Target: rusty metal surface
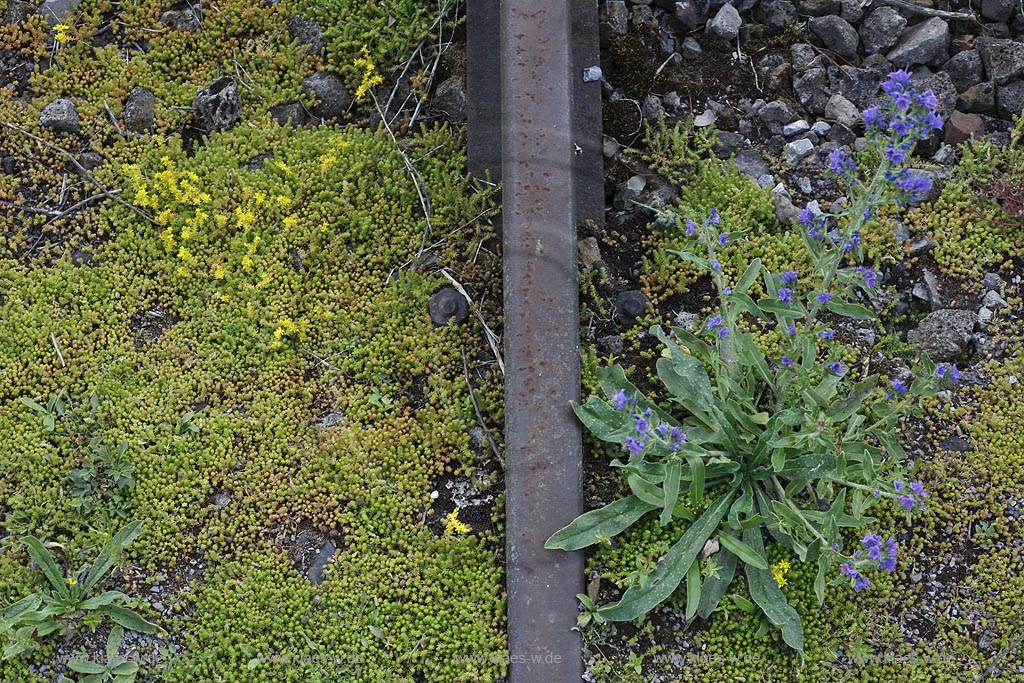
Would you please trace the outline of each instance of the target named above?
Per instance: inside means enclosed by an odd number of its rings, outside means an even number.
[[[582,680],[579,634],[572,631],[578,611],[575,595],[583,590],[583,554],[543,550],[545,539],[581,513],[581,433],[568,401],[580,399],[578,296],[576,249],[577,185],[574,172],[577,150],[573,102],[577,76],[572,37],[574,0],[505,0],[500,6],[501,48],[503,223],[506,470],[506,533],[510,683],[566,683]]]

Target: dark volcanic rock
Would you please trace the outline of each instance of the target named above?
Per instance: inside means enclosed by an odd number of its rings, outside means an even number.
[[[856,57],[859,43],[859,37],[856,30],[846,21],[835,15],[827,15],[822,17],[812,17],[808,22],[808,27],[824,44],[830,50],[843,57]]]
[[[1024,111],[1024,80],[1016,80],[997,87],[996,92],[996,107],[1000,117],[1008,120]]]
[[[977,49],[961,51],[952,57],[943,65],[942,70],[948,74],[958,92],[961,93],[983,80],[983,74],[982,59]]]
[[[810,68],[803,73],[793,76],[793,89],[799,100],[809,113],[816,115],[822,115],[830,95],[829,81],[826,68]]]
[[[970,310],[948,309],[940,309],[929,314],[924,318],[916,329],[910,331],[907,338],[909,342],[920,346],[933,360],[945,362],[953,361],[967,349],[976,320],[976,313]]]
[[[225,76],[214,81],[210,86],[198,89],[196,94],[195,105],[197,112],[201,117],[205,128],[207,132],[226,129],[232,126],[241,118],[242,110],[242,103],[240,94],[237,86],[231,77]]]
[[[957,101],[957,109],[963,112],[970,113],[985,113],[989,112],[995,108],[995,96],[996,86],[992,81],[982,82],[965,90],[959,97]]]
[[[869,54],[885,52],[895,45],[908,22],[898,11],[891,7],[883,6],[873,11],[861,24],[859,33],[865,52]]]
[[[287,27],[292,38],[302,45],[306,45],[308,54],[319,54],[325,45],[325,41],[322,28],[315,22],[306,19],[299,15],[296,15],[288,22]]]
[[[319,71],[306,78],[302,82],[302,89],[306,95],[316,100],[316,104],[311,109],[312,114],[319,118],[329,119],[338,116],[352,104],[353,99],[338,75],[328,71]]]
[[[914,26],[904,30],[899,40],[886,57],[897,66],[904,68],[919,64],[938,66],[948,60],[948,51],[950,39],[949,25],[943,20],[937,17],[932,17]]]
[[[1024,73],[1024,44],[1004,39],[981,37],[974,41],[985,68],[987,78],[1001,85]]]
[[[122,112],[122,117],[128,130],[138,133],[144,133],[150,130],[154,123],[156,98],[152,92],[143,86],[136,86],[130,93],[124,104]]]
[[[72,133],[76,134],[80,132],[80,119],[74,104],[69,98],[60,98],[49,104],[42,111],[39,118],[40,126],[60,132]]]

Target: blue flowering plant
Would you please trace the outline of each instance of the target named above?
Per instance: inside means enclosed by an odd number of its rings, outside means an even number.
[[[681,233],[683,249],[672,252],[711,276],[718,293],[718,308],[695,329],[650,327],[664,348],[656,364],[657,376],[668,392],[668,401],[656,402],[640,393],[618,365],[598,369],[597,376],[606,398],[593,397],[572,406],[579,419],[597,438],[621,446],[623,455],[610,463],[623,473],[631,494],[580,517],[548,538],[547,549],[576,550],[610,540],[650,513],[664,526],[679,522],[688,526],[644,581],[629,586],[618,602],[596,607],[594,612],[606,621],[636,620],[685,586],[685,617],[710,616],[740,570],[745,573],[751,597],[788,645],[803,654],[803,622],[782,591],[781,571],[769,565],[764,542],[773,540],[800,561],[817,563],[814,591],[823,604],[826,585],[846,584],[858,591],[870,586],[869,572],[895,570],[898,546],[894,538],[867,533],[856,548],[845,551],[843,530],[863,527],[877,521],[866,513],[883,501],[907,512],[924,507],[927,496],[922,482],[908,482],[907,456],[896,435],[897,424],[907,415],[921,415],[921,402],[959,379],[956,366],[933,363],[925,354],[911,376],[884,382],[865,367],[848,366],[829,319],[874,320],[873,312],[857,301],[877,287],[878,272],[859,263],[859,227],[884,201],[904,201],[927,184],[896,169],[896,160],[888,158],[867,183],[859,182],[855,165],[840,153],[831,157],[832,171],[842,176],[855,195],[846,214],[806,216],[798,223],[811,265],[807,272],[768,273],[756,258],[733,283],[726,278],[717,251],[745,235],[743,230],[726,231],[717,210],[695,220],[662,210],[659,220],[671,220]],[[902,71],[885,83],[891,106],[865,112],[866,125],[880,149],[906,150],[936,127],[931,93],[916,94]],[[751,332],[781,330],[781,343],[765,352]],[[755,300],[749,292],[760,278],[765,295]]]

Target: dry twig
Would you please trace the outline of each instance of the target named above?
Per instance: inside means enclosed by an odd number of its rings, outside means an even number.
[[[158,225],[152,216],[141,209],[115,196],[118,191],[109,190],[89,171],[81,165],[77,159],[67,150],[33,134],[16,125],[0,120],[0,125],[20,133],[63,155],[90,181],[101,191],[101,196],[108,196],[112,198],[118,203],[127,208],[154,225]]]
[[[943,18],[953,20],[977,21],[977,18],[973,12],[956,12],[940,10],[921,6],[914,3],[903,0],[883,0],[884,4],[903,9],[909,12],[926,16]]]
[[[504,460],[497,447],[490,430],[484,421],[476,400],[472,385],[465,353],[464,349],[460,348],[460,352],[464,369],[464,373],[465,379],[473,407],[479,423],[485,434],[490,444],[492,450],[502,469],[505,470],[505,465]]]

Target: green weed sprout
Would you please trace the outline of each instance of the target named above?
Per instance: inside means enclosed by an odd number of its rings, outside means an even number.
[[[123,628],[119,625],[115,625],[111,630],[106,643],[106,665],[91,661],[76,659],[69,662],[67,667],[78,673],[87,674],[77,683],[134,683],[139,667],[138,663],[124,659],[117,654],[124,634]]]
[[[21,541],[50,584],[50,591],[39,591],[17,601],[0,612],[0,637],[7,641],[1,658],[6,659],[35,649],[40,639],[58,631],[71,634],[79,621],[110,619],[120,626],[144,633],[163,633],[157,625],[146,620],[128,606],[130,597],[119,591],[109,590],[90,598],[92,591],[112,568],[121,552],[141,533],[142,522],[137,520],[127,525],[115,534],[106,548],[101,551],[90,567],[72,573],[66,578],[58,567],[50,552],[39,539],[32,536],[23,537]]]
[[[579,550],[621,533],[648,513],[658,511],[662,527],[680,518],[690,525],[644,580],[629,587],[618,602],[598,607],[585,603],[586,615],[610,621],[634,621],[670,597],[685,580],[686,618],[709,616],[725,595],[739,566],[744,569],[752,601],[780,631],[784,642],[804,656],[803,623],[783,591],[789,561],[768,565],[764,531],[800,561],[818,563],[813,591],[823,604],[826,584],[847,584],[858,592],[870,585],[866,569],[895,570],[896,540],[871,533],[862,538],[862,547],[843,554],[841,529],[862,527],[876,521],[864,514],[880,500],[890,500],[909,512],[924,505],[924,484],[906,481],[905,453],[894,432],[901,417],[921,413],[921,402],[959,378],[957,367],[922,357],[913,379],[894,379],[888,392],[878,387],[879,376],[858,377],[842,360],[843,346],[834,341],[835,331],[819,320],[820,313],[871,321],[874,313],[854,300],[858,291],[871,292],[879,274],[863,266],[846,266],[846,260],[860,256],[859,226],[885,202],[904,203],[928,189],[928,179],[893,169],[903,163],[915,141],[935,128],[935,96],[910,89],[908,73],[896,71],[882,87],[892,100],[885,113],[877,106],[864,114],[873,141],[886,155],[868,184],[858,182],[855,165],[839,151],[830,157],[830,169],[852,188],[856,197],[843,221],[802,213],[800,231],[812,265],[811,273],[767,273],[756,258],[735,283],[728,283],[715,253],[745,233],[724,231],[715,208],[700,224],[663,210],[658,219],[673,222],[685,237],[685,250],[673,252],[710,275],[718,291],[719,309],[694,332],[673,326],[670,337],[658,324],[649,330],[664,346],[656,373],[683,417],[664,410],[629,383],[621,366],[597,369],[597,378],[608,400],[592,396],[583,404],[571,404],[580,421],[600,440],[621,445],[628,458],[610,463],[624,472],[631,494],[579,517],[547,539],[546,549]],[[769,360],[745,327],[775,327],[780,331],[779,353]],[[699,555],[717,537],[716,572],[703,577]],[[748,292],[760,277],[768,294],[755,301]],[[840,564],[838,575],[828,580],[834,564]]]

